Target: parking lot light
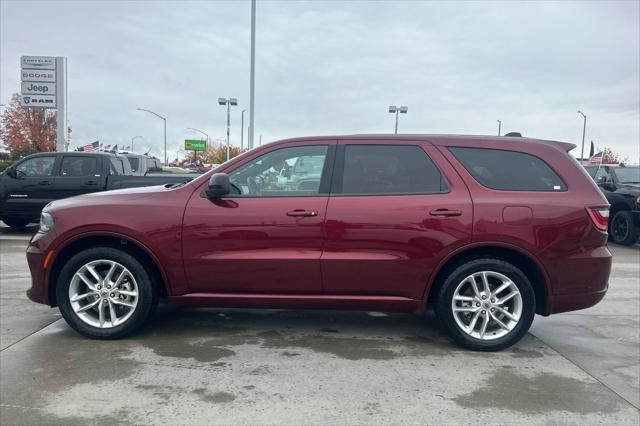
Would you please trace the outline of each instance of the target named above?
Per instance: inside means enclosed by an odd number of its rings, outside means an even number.
[[[226,105],[227,107],[227,132],[226,136],[227,152],[227,157],[226,155],[227,162],[230,158],[230,106],[238,106],[237,98],[218,98],[218,103],[223,106]]]
[[[405,114],[409,111],[407,106],[403,106],[397,107],[395,105],[391,105],[390,107],[389,105],[389,113],[395,113],[395,129],[394,133],[397,134],[398,132],[398,117],[399,113]]]
[[[163,120],[164,124],[164,163],[166,166],[167,162],[167,149],[166,128],[166,117],[164,117],[157,113],[150,110],[141,108],[137,108],[137,110],[142,111],[144,111],[150,113]]]
[[[582,115],[583,117],[583,132],[582,137],[581,158],[582,163],[584,164],[584,143],[585,139],[586,123],[587,116],[580,110],[578,110],[577,113]]]

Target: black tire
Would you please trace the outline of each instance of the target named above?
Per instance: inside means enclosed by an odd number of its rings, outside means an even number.
[[[472,260],[462,264],[446,276],[437,296],[436,315],[442,329],[460,346],[477,351],[498,351],[509,347],[518,342],[529,330],[535,314],[535,295],[527,276],[515,266],[505,261],[492,258],[481,258]],[[513,328],[504,336],[491,340],[482,340],[472,336],[463,331],[455,320],[452,305],[454,293],[459,284],[472,274],[482,271],[489,271],[496,272],[505,276],[515,284],[522,298],[522,311],[519,319]]]
[[[158,291],[151,279],[152,275],[144,265],[129,253],[122,250],[110,247],[96,247],[79,252],[68,261],[61,271],[57,280],[56,291],[57,303],[62,314],[69,326],[84,336],[94,339],[102,339],[106,340],[122,338],[136,331],[152,316],[158,303]],[[72,308],[69,296],[69,290],[74,274],[83,266],[90,262],[103,259],[117,262],[127,268],[135,279],[138,289],[138,302],[131,315],[124,323],[110,328],[101,328],[85,323]]]
[[[612,242],[622,245],[633,245],[636,241],[638,237],[638,228],[636,225],[632,212],[627,210],[623,210],[615,213],[611,221],[609,229],[609,235]]]
[[[25,227],[27,225],[33,221],[31,219],[15,218],[2,218],[1,220],[7,225],[12,228],[16,228],[17,229]]]

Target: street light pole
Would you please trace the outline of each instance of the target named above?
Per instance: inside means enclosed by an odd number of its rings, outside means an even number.
[[[398,130],[398,119],[399,113],[401,113],[406,114],[408,110],[408,106],[403,106],[397,107],[394,105],[390,106],[389,107],[389,113],[395,113],[395,129],[394,133],[397,134]]]
[[[497,120],[498,124],[499,124],[498,131],[498,136],[502,135],[501,134],[501,120]]]
[[[581,161],[584,165],[584,143],[585,139],[586,123],[587,116],[580,110],[578,110],[577,113],[581,114],[583,117],[583,131],[582,138],[581,157]]]
[[[135,136],[131,138],[131,151],[133,154],[134,150],[134,140],[137,138],[142,138],[142,136]]]
[[[141,108],[137,108],[137,110],[142,111],[144,111],[152,114],[163,120],[164,126],[164,163],[166,166],[167,162],[167,149],[166,128],[166,118],[162,116],[157,113],[150,110]]]
[[[218,98],[219,105],[227,105],[227,130],[226,134],[227,138],[226,137],[227,153],[227,162],[230,158],[230,106],[237,106],[237,98]]]
[[[244,125],[244,114],[246,110],[247,109],[243,109],[241,113],[241,152],[243,149],[243,143]]]
[[[254,105],[255,83],[255,32],[256,10],[256,0],[251,0],[251,32],[250,77],[250,118],[248,130],[248,149],[253,149],[254,145]]]
[[[209,135],[205,132],[201,130],[194,128],[187,128],[187,130],[195,131],[200,133],[204,135],[206,138],[206,147],[208,148],[210,143],[210,139]]]

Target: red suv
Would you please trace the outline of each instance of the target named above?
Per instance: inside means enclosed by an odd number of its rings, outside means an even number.
[[[605,296],[612,259],[606,246],[608,205],[602,193],[568,152],[575,145],[515,137],[487,137],[408,135],[361,135],[341,137],[308,137],[275,142],[244,154],[186,184],[120,190],[54,201],[43,210],[39,231],[30,242],[27,255],[32,277],[30,300],[58,307],[71,327],[90,338],[111,339],[129,335],[149,318],[161,297],[173,305],[258,308],[307,308],[381,310],[423,313],[431,302],[444,329],[459,344],[475,350],[499,350],[515,343],[528,331],[535,313],[543,315],[591,307]]]

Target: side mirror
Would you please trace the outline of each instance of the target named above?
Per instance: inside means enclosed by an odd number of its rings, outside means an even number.
[[[13,168],[11,167],[9,167],[5,169],[4,173],[8,176],[14,178],[15,178],[15,174]]]
[[[597,183],[598,185],[602,185],[606,183],[607,177],[605,176],[599,176],[597,180]]]
[[[221,197],[230,193],[230,185],[229,176],[225,173],[214,173],[210,178],[208,188],[206,191],[207,198],[213,199]]]
[[[20,177],[16,168],[14,167],[10,167],[5,170],[5,173],[12,178],[16,179],[20,179]]]

